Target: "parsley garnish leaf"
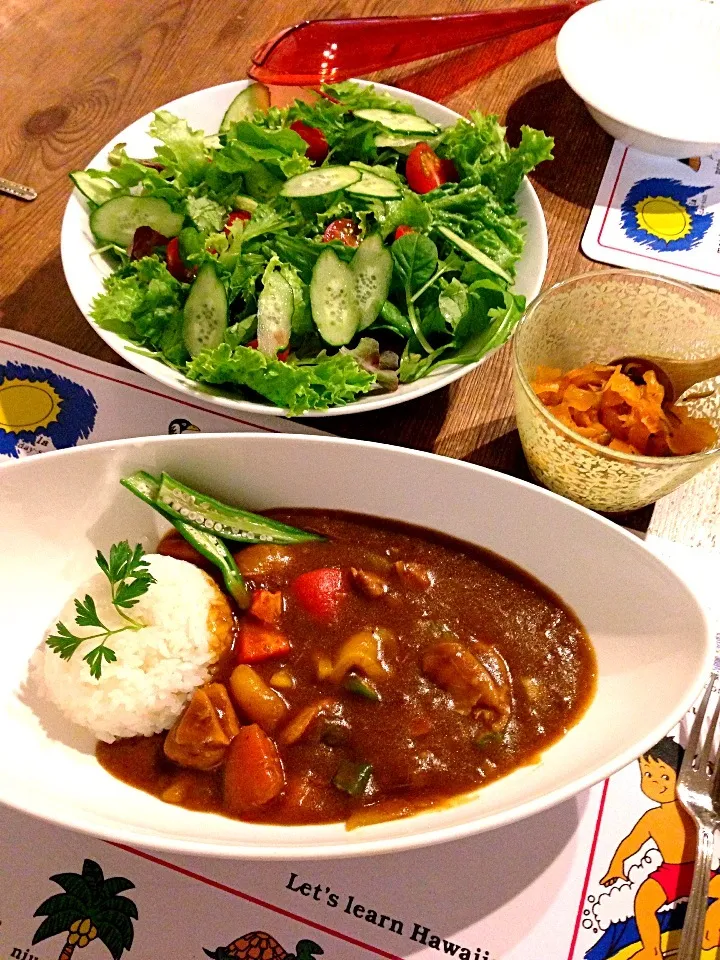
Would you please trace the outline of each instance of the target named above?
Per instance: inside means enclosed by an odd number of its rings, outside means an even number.
[[[99,618],[93,598],[89,595],[86,595],[83,601],[75,599],[76,616],[75,621],[78,626],[91,626],[98,627],[103,630],[108,629]]]
[[[57,634],[49,637],[46,642],[51,648],[56,653],[64,660],[69,660],[82,642],[84,638],[73,635],[61,621],[56,624]]]
[[[139,543],[133,550],[127,540],[111,546],[108,561],[99,550],[96,558],[96,562],[109,581],[112,589],[112,601],[116,608],[131,608],[156,580],[147,568],[148,564],[142,547]]]
[[[117,657],[113,650],[102,643],[87,654],[83,659],[89,665],[91,676],[100,680],[103,660],[111,663],[116,661]]]
[[[78,636],[74,634],[61,622],[56,624],[57,633],[49,637],[46,642],[55,653],[65,660],[69,660],[82,643],[91,639],[100,639],[100,643],[83,657],[93,678],[100,680],[103,662],[112,663],[117,660],[116,652],[105,642],[112,636],[129,629],[141,629],[144,624],[129,617],[123,610],[134,606],[156,580],[148,570],[148,563],[141,544],[131,548],[126,540],[111,546],[108,559],[99,550],[95,560],[109,582],[111,590],[111,602],[126,624],[116,629],[109,629],[99,617],[94,598],[87,593],[83,600],[75,599],[75,623],[81,627],[96,627],[102,632]]]

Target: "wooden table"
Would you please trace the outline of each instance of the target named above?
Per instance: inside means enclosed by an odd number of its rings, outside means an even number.
[[[59,225],[70,190],[67,171],[85,166],[106,141],[133,120],[161,104],[197,89],[243,77],[252,51],[280,28],[303,18],[396,14],[410,8],[392,0],[310,0],[184,0],[125,0],[121,3],[87,0],[9,0],[0,16],[0,99],[4,129],[0,138],[0,174],[33,185],[40,195],[32,205],[0,197],[0,322],[5,326],[53,341],[101,359],[122,363],[88,326],[74,303],[64,280],[59,253]],[[489,50],[472,51],[387,73],[377,78],[412,89],[464,113],[474,106],[505,118],[511,140],[525,122],[556,137],[555,162],[542,165],[532,178],[546,215],[551,244],[546,285],[576,273],[603,268],[582,256],[578,245],[611,148],[611,139],[597,127],[559,75],[551,38],[504,65],[487,69],[529,41],[523,37],[495,42]],[[391,410],[312,422],[335,433],[426,449],[525,477],[526,471],[513,418],[509,355],[507,347],[474,372],[448,388]],[[627,519],[633,526],[691,545],[714,547],[720,530],[720,465],[707,471],[653,508]],[[412,13],[449,12],[503,5],[501,0],[414,0]]]

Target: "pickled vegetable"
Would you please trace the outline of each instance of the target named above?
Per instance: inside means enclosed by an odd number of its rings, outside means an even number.
[[[718,433],[709,419],[693,416],[683,404],[667,404],[664,400],[664,390],[652,370],[645,371],[642,385],[621,372],[621,367],[591,363],[563,374],[561,369],[538,367],[532,387],[541,401],[560,422],[584,438],[623,453],[665,457],[693,454],[710,448],[718,442]]]

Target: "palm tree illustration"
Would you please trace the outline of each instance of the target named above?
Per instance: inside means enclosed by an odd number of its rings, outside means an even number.
[[[33,916],[45,916],[33,937],[33,944],[62,933],[67,936],[58,960],[71,960],[76,948],[84,948],[96,938],[102,942],[115,960],[119,960],[125,950],[130,950],[134,936],[133,921],[138,919],[137,907],[132,900],[118,894],[135,886],[124,877],[112,877],[105,879],[102,869],[95,861],[86,858],[81,873],[63,873],[50,877],[65,891],[51,896],[40,905]]]

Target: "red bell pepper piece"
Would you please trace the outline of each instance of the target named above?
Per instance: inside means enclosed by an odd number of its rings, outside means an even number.
[[[320,568],[300,575],[294,580],[291,588],[294,597],[307,613],[319,622],[329,624],[335,619],[343,602],[348,595],[349,589],[346,572],[339,568]]]

